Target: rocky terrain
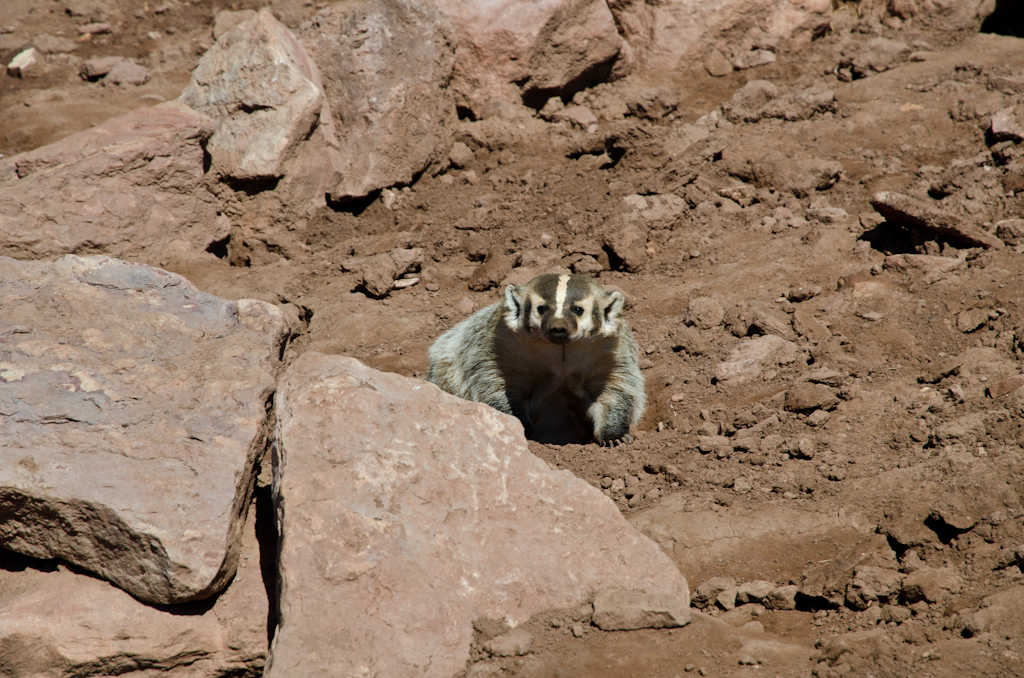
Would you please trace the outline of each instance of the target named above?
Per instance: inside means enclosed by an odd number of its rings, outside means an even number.
[[[657,2],[296,2],[7,0],[0,34],[0,344],[0,674],[14,676],[436,675],[441,676],[1011,676],[1024,674],[1024,319],[1024,27],[1017,3],[933,0]],[[472,312],[498,300],[503,287],[545,272],[588,273],[626,293],[650,402],[632,445],[610,449],[563,436],[525,442],[518,421],[444,395],[423,381],[431,341]]]

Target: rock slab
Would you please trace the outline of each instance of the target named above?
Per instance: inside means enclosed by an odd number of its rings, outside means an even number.
[[[67,256],[51,263],[20,262],[0,257],[0,546],[35,558],[60,558],[89,570],[147,602],[169,604],[206,598],[223,589],[235,573],[241,529],[254,478],[254,466],[268,439],[267,404],[272,393],[279,352],[289,332],[278,307],[251,299],[230,302],[199,291],[182,277],[158,269],[102,257]]]
[[[889,221],[908,224],[933,231],[937,233],[973,246],[997,249],[1001,249],[1004,244],[998,237],[966,222],[958,216],[948,213],[908,196],[894,192],[879,192],[872,196],[871,203],[875,210]]]
[[[688,605],[678,597],[652,594],[641,591],[629,591],[613,589],[599,591],[595,597],[594,604],[593,623],[604,631],[621,630],[632,630],[646,628],[673,628],[686,625],[690,620],[690,613]]]
[[[209,119],[176,102],[131,111],[94,128],[67,137],[50,145],[0,160],[0,255],[18,258],[55,258],[65,254],[104,254],[120,257],[145,257],[156,260],[171,251],[205,251],[210,245],[227,239],[229,231],[217,217],[219,206],[204,184],[204,144],[209,135]]]
[[[278,393],[274,489],[280,535],[280,622],[265,675],[318,677],[339,675],[450,676],[464,668],[469,656],[475,618],[504,619],[513,626],[544,609],[579,606],[603,588],[617,588],[673,597],[688,606],[686,580],[657,546],[631,529],[609,499],[567,471],[553,471],[529,452],[519,421],[483,405],[457,399],[424,382],[373,370],[352,359],[308,352],[297,359],[282,378]]]
[[[202,603],[160,609],[139,602],[123,591],[85,574],[75,573],[60,565],[54,572],[36,570],[14,560],[15,554],[0,552],[0,660],[0,675],[13,677],[34,676],[74,676],[155,675],[206,678],[259,675],[266,658],[268,601],[260,570],[260,555],[250,510],[237,573],[231,586],[208,608]],[[152,674],[138,667],[149,667]]]

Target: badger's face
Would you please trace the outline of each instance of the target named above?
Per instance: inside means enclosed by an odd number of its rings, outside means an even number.
[[[556,344],[562,344],[594,336],[613,336],[618,330],[624,303],[623,295],[618,292],[607,293],[593,278],[582,275],[544,274],[533,279],[523,286],[510,285],[506,290],[506,323],[512,328]]]

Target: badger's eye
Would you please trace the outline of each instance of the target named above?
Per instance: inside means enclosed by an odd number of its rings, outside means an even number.
[[[584,310],[582,307],[577,306],[573,306],[571,310],[575,315],[580,316],[583,314]]]
[[[544,305],[539,305],[536,309],[539,315],[542,315],[546,313],[548,309],[548,307]]]

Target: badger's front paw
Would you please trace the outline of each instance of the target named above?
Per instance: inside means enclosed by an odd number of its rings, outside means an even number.
[[[623,433],[620,437],[600,440],[598,441],[601,446],[613,448],[615,447],[629,445],[633,443],[635,439],[630,433]]]

